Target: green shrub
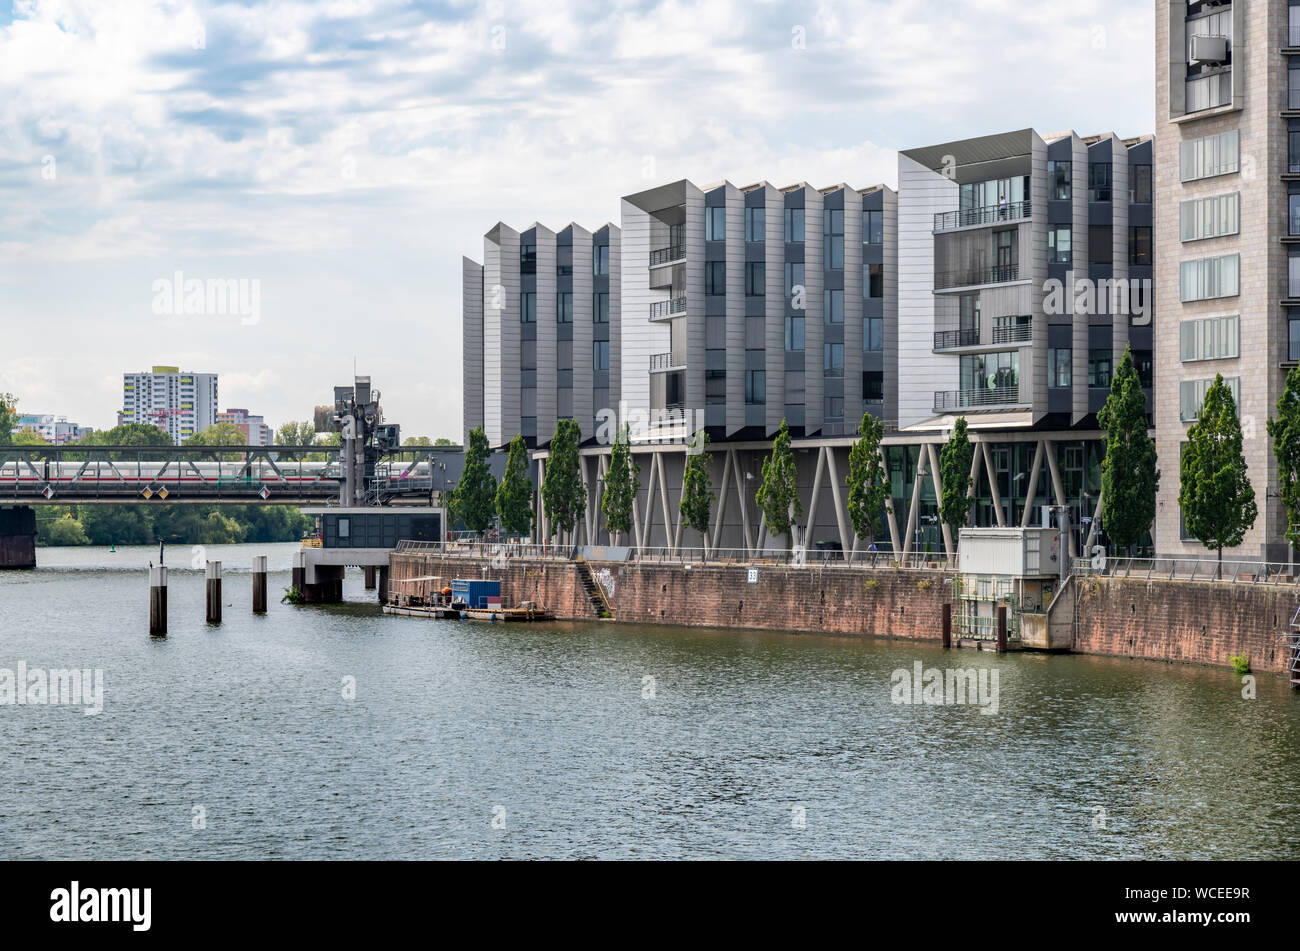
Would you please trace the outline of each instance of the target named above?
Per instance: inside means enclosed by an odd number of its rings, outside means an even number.
[[[1244,675],[1250,673],[1251,669],[1248,655],[1230,655],[1229,661],[1237,675]]]

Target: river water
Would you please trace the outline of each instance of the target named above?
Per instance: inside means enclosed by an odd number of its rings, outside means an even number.
[[[163,640],[147,636],[147,564],[157,549],[40,549],[36,571],[0,573],[0,669],[88,668],[104,671],[102,713],[70,705],[0,704],[0,857],[114,860],[120,858],[1300,858],[1294,823],[1300,807],[1300,700],[1280,678],[1260,676],[1253,700],[1230,672],[1096,657],[986,654],[895,641],[607,624],[489,625],[382,616],[358,571],[348,572],[344,605],[297,607],[278,603],[288,580],[292,545],[212,546],[203,554],[224,562],[224,624],[203,622],[203,579],[188,549],[170,551],[170,634]],[[928,668],[976,668],[998,673],[997,706],[900,704],[891,677],[919,662]],[[270,555],[270,612],[251,616],[252,555]]]

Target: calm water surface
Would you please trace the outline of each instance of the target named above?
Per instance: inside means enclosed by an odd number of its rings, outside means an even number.
[[[1227,672],[1123,660],[950,652],[903,642],[617,625],[561,624],[509,627],[385,617],[351,571],[342,606],[296,608],[278,603],[295,545],[209,547],[225,568],[225,623],[203,624],[203,572],[189,569],[190,550],[171,550],[170,637],[147,636],[147,563],[157,549],[40,549],[36,571],[0,573],[0,666],[103,668],[106,706],[98,717],[69,706],[0,706],[0,855],[11,858],[1174,858],[1300,858],[1293,822],[1300,805],[1300,701],[1280,678],[1260,677],[1257,700],[1242,700],[1240,681]],[[910,706],[891,703],[890,674],[919,660],[928,666],[997,668],[1000,712],[988,717],[973,706]],[[271,555],[271,613],[250,616],[252,555]],[[355,700],[342,696],[347,677],[355,678]],[[654,699],[642,698],[646,677],[654,677]],[[201,807],[207,828],[193,829],[195,807]],[[1108,828],[1093,828],[1100,807]]]

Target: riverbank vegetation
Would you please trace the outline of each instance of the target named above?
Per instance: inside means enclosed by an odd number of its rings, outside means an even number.
[[[173,544],[232,544],[246,542],[281,542],[296,541],[315,529],[315,519],[290,506],[268,505],[203,505],[155,504],[107,504],[42,507],[37,520],[37,544],[50,546],[89,545],[149,545],[163,541]]]

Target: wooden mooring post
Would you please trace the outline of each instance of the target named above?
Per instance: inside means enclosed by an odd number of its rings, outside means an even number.
[[[1007,652],[1007,609],[1005,605],[999,605],[997,617],[997,652],[1002,653]]]
[[[942,647],[949,650],[952,646],[952,603],[944,603],[942,615]]]
[[[206,621],[211,624],[220,624],[222,619],[222,563],[218,561],[207,561],[205,567],[206,607]]]
[[[376,566],[370,565],[363,566],[364,578],[364,590],[376,590]]]
[[[267,612],[267,556],[262,555],[253,557],[253,570],[252,581],[253,585],[252,598],[252,613],[257,614],[263,614]]]
[[[150,582],[149,605],[149,627],[151,636],[167,636],[167,567],[161,566],[150,566],[149,578]]]

